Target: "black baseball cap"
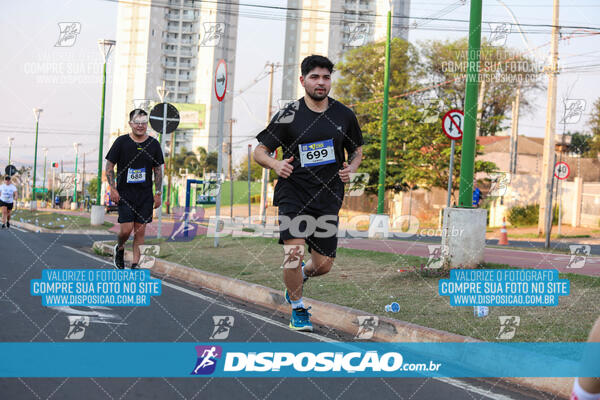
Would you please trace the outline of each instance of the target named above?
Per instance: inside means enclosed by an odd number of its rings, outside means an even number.
[[[11,176],[10,175],[6,175],[4,179],[6,180],[10,180],[11,178]]]

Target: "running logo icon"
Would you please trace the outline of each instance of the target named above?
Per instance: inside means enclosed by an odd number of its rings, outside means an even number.
[[[587,257],[591,252],[591,245],[569,245],[571,256],[568,264],[565,268],[583,268],[585,264]]]
[[[367,42],[369,31],[369,25],[365,23],[352,23],[347,25],[348,29],[346,42],[346,46],[351,47],[356,47],[363,46]]]
[[[81,31],[81,24],[78,22],[63,22],[58,24],[60,32],[58,40],[54,46],[57,47],[72,47],[75,43],[78,35]]]
[[[360,196],[363,194],[370,177],[369,173],[349,173],[350,181],[347,186],[347,190],[346,195],[349,196]]]
[[[579,122],[585,110],[586,106],[586,101],[583,99],[566,99],[563,101],[564,105],[564,114],[560,122],[564,124],[574,124]]]
[[[448,255],[449,251],[448,246],[436,245],[428,245],[429,255],[428,260],[424,268],[431,269],[438,269],[443,267],[444,257]]]
[[[423,123],[437,123],[440,117],[439,116],[440,110],[443,106],[443,101],[437,98],[429,98],[423,100],[424,104],[423,111]]]
[[[196,365],[191,375],[208,375],[212,374],[215,370],[217,365],[217,359],[220,359],[222,355],[222,350],[221,346],[208,346],[205,345],[201,346],[195,346],[198,357]]]
[[[156,258],[160,253],[160,245],[139,245],[141,256],[138,264],[140,268],[144,268],[148,269],[152,268],[155,262]]]
[[[203,23],[204,31],[204,37],[199,46],[211,47],[218,46],[221,40],[225,34],[225,23],[219,22],[215,23]]]
[[[496,338],[502,340],[508,340],[512,339],[515,335],[517,326],[520,326],[520,316],[499,316],[500,324],[500,330]]]
[[[67,334],[65,338],[67,340],[78,340],[83,338],[85,333],[85,329],[89,326],[90,320],[89,316],[68,316],[69,322],[69,329]]]
[[[379,321],[377,316],[357,316],[358,324],[358,330],[355,339],[362,339],[367,340],[372,338]]]
[[[170,241],[191,241],[196,235],[198,231],[198,224],[203,221],[204,213],[204,208],[194,209],[190,210],[189,208],[185,209],[182,207],[175,210],[175,217],[177,222],[173,225],[173,230],[169,238]]]
[[[234,324],[234,316],[213,316],[214,328],[212,333],[209,339],[218,340],[223,340],[228,338],[230,331]]]
[[[489,39],[490,45],[495,47],[498,46],[502,46],[506,43],[508,36],[511,32],[512,26],[511,24],[503,23],[490,23],[490,34]]]
[[[499,173],[490,175],[491,185],[488,196],[491,197],[500,197],[505,195],[507,191],[509,185],[511,181],[511,175],[508,173]]]
[[[296,111],[300,110],[299,109],[299,100],[279,100],[280,109],[278,113],[274,122],[278,124],[288,124],[294,121]]]

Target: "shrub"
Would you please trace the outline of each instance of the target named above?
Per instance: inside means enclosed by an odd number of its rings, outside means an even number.
[[[508,220],[510,224],[516,227],[520,226],[524,226],[537,225],[539,218],[539,207],[538,203],[533,205],[521,206],[515,206],[510,209],[508,215]],[[553,210],[553,225],[558,223],[558,208],[556,205]]]

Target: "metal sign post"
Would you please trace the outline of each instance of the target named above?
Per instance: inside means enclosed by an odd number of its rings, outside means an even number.
[[[151,109],[149,120],[151,127],[157,132],[159,132],[159,141],[161,150],[164,154],[163,147],[163,138],[167,133],[171,133],[178,127],[180,119],[178,111],[172,104],[166,103],[159,103]],[[160,182],[161,194],[161,204],[158,209],[158,225],[157,238],[161,239],[162,219],[162,182]]]
[[[464,113],[460,110],[453,109],[445,114],[442,120],[442,127],[443,131],[448,138],[451,139],[451,151],[450,158],[447,200],[447,207],[450,207],[452,190],[455,146],[455,141],[462,139],[463,131]]]
[[[557,186],[557,194],[558,216],[558,232],[559,237],[561,234],[561,230],[562,208],[562,181],[568,178],[570,174],[570,169],[569,165],[565,162],[559,162],[555,164],[554,172],[554,176],[558,179]]]
[[[221,184],[222,155],[224,115],[224,105],[223,101],[226,93],[227,83],[227,68],[225,60],[221,59],[218,63],[216,68],[214,86],[216,98],[219,102],[218,125],[218,139],[217,148],[218,152],[217,169],[217,185]],[[215,216],[215,228],[214,247],[218,247],[219,238],[220,218],[221,191],[219,190],[217,194]]]

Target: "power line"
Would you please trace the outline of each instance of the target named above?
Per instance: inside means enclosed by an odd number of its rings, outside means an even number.
[[[348,16],[357,14],[345,11],[324,10],[301,8],[263,5],[221,1],[202,0],[201,3],[209,3],[217,5],[232,5],[240,7],[246,7],[269,10],[288,11],[305,11],[313,13],[336,14]],[[156,2],[148,3],[136,1],[104,0],[100,0],[114,3],[165,8],[180,10],[198,10],[201,8],[194,6],[178,6],[165,3],[160,3]],[[421,17],[397,15],[391,16],[396,19],[422,20],[427,21],[437,21],[452,22],[469,23],[469,19],[459,19],[432,17]],[[560,29],[584,29],[600,31],[600,27],[588,26],[556,25]],[[554,28],[555,26],[551,24],[534,24],[520,23],[521,26],[537,27]],[[362,13],[358,16],[365,17],[384,17],[385,15],[381,14],[367,13]],[[240,15],[245,16],[245,14],[239,11],[232,11],[220,10],[223,14]],[[482,21],[482,23],[502,24],[506,21]],[[289,18],[286,14],[285,19]]]

